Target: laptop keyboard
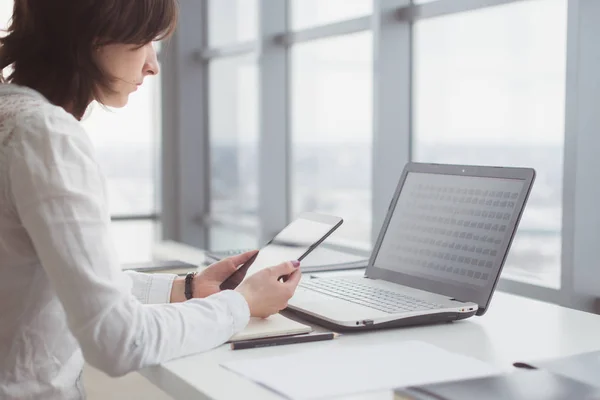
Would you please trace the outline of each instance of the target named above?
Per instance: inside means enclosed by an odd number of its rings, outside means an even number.
[[[439,304],[430,303],[420,299],[390,291],[365,285],[355,281],[340,279],[321,279],[317,278],[302,281],[299,286],[303,288],[361,305],[389,313],[396,313],[425,310],[432,310],[446,307]]]

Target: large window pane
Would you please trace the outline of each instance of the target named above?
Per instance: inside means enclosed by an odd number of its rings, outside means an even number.
[[[209,0],[208,5],[208,11],[209,45],[213,47],[230,44],[237,42],[255,40],[257,36],[258,0]]]
[[[7,29],[9,25],[9,21],[12,15],[13,8],[13,4],[14,4],[13,0],[0,0],[0,26],[3,30]]]
[[[120,109],[109,109],[94,103],[82,122],[95,145],[98,160],[107,178],[111,214],[149,214],[157,212],[157,206],[158,146],[160,134],[160,98],[159,77],[148,77],[138,91],[130,95],[128,105]]]
[[[331,237],[370,243],[371,223],[372,84],[372,35],[369,31],[337,38],[321,40],[297,45],[292,48],[291,105],[291,126],[293,146],[292,175],[292,210],[294,215],[304,211],[317,211],[334,214],[345,219],[344,225]]]
[[[238,229],[225,226],[214,226],[210,231],[210,249],[214,251],[218,251],[236,249],[255,249],[259,248],[258,235],[251,234],[242,232]]]
[[[372,13],[373,7],[373,0],[291,0],[291,26],[293,30],[298,30],[315,26],[364,16]]]
[[[221,215],[228,219],[233,217],[242,223],[247,220],[256,221],[258,202],[258,131],[258,108],[257,68],[255,58],[247,56],[214,60],[210,65],[210,99],[209,103],[211,174],[211,212],[214,217]]]
[[[147,220],[139,221],[125,221],[113,222],[111,225],[111,232],[117,253],[122,264],[129,263],[145,262],[152,259],[152,247],[156,240],[158,225],[155,221]]]
[[[110,211],[114,215],[158,214],[158,187],[160,124],[160,78],[147,77],[143,86],[130,96],[128,105],[121,109],[110,109],[94,104],[82,122],[96,147],[97,158],[107,178]],[[111,229],[118,256],[122,263],[140,262],[150,260],[152,255],[152,244],[158,240],[156,222],[149,220],[144,221],[134,221],[112,222]]]
[[[566,0],[539,0],[517,3],[423,21],[415,24],[414,61],[414,158],[419,161],[534,167],[539,173],[502,276],[552,287],[560,287],[561,232],[566,55]]]

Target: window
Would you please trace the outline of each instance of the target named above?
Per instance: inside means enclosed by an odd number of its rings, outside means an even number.
[[[258,203],[258,116],[257,102],[258,96],[256,63],[253,57],[243,56],[213,60],[210,64],[209,110],[211,169],[211,214],[213,218],[226,220],[235,219],[237,223],[257,224],[256,218]]]
[[[95,146],[97,158],[107,179],[109,201],[111,214],[117,217],[146,217],[147,221],[113,221],[112,226],[116,246],[122,262],[144,261],[151,258],[151,245],[156,239],[157,231],[154,219],[159,212],[157,188],[159,165],[160,115],[160,82],[158,77],[146,77],[144,85],[129,97],[129,103],[123,109],[109,109],[94,103],[82,123]]]
[[[258,236],[254,233],[241,232],[237,229],[225,226],[215,226],[210,229],[210,236],[209,238],[211,250],[216,251],[236,249],[256,249],[259,247]]]
[[[181,191],[182,204],[201,204],[176,215],[170,207],[167,219],[175,227],[169,237],[202,247],[210,239],[227,249],[226,243],[251,243],[255,231],[264,242],[302,211],[338,214],[346,222],[328,241],[351,251],[363,252],[373,245],[405,162],[410,161],[534,167],[538,174],[504,269],[499,289],[590,311],[592,284],[586,289],[580,284],[594,281],[594,246],[600,239],[589,223],[600,219],[593,200],[600,189],[592,176],[599,162],[592,149],[598,148],[594,127],[600,123],[593,105],[598,103],[597,86],[600,47],[593,45],[600,29],[597,1],[553,0],[494,1],[419,0],[297,0],[265,2],[256,0],[205,0],[183,4],[186,30],[195,33],[198,42],[176,36],[179,47],[175,71],[185,71],[182,78],[171,76],[179,89],[177,113],[184,118],[186,132],[195,127],[211,140],[211,146],[200,146],[209,165],[194,164],[203,178],[211,178],[211,197]],[[246,155],[262,149],[272,154],[254,165]],[[196,68],[199,73],[194,93],[184,91]],[[209,208],[215,218],[198,225]],[[203,15],[204,24],[198,24],[193,15]],[[210,123],[198,109],[209,110]],[[181,127],[177,135],[190,139]],[[208,44],[202,28],[208,25]]]
[[[292,216],[305,211],[316,211],[341,216],[346,220],[332,238],[369,243],[371,238],[371,167],[372,131],[372,32],[362,32],[356,34],[298,44],[291,48],[291,107],[292,159]]]
[[[136,221],[123,221],[113,222],[110,229],[115,247],[121,263],[132,263],[148,261],[152,259],[152,249],[153,245],[157,240],[159,233],[159,224],[155,221],[148,219]]]
[[[258,181],[259,177],[258,130],[258,73],[256,55],[252,52],[241,54],[225,55],[208,60],[208,127],[210,170],[208,174],[210,178],[210,217],[207,221],[208,235],[204,245],[214,250],[242,247],[256,247],[258,240]],[[220,48],[256,40],[258,32],[258,0],[208,0],[208,39],[209,47]]]
[[[521,2],[417,22],[414,27],[414,157],[415,161],[535,167],[537,178],[503,273],[505,277],[548,287],[560,287],[563,159],[565,114],[567,0],[546,0]]]
[[[159,80],[154,77],[147,77],[138,91],[130,95],[128,105],[121,109],[109,109],[96,103],[92,105],[82,123],[95,145],[98,160],[108,180],[108,187],[111,215],[121,215],[152,214],[156,212],[157,195],[155,182],[158,171],[157,160],[160,119],[155,111],[160,109],[157,99],[159,98]]]
[[[9,25],[9,21],[12,15],[13,7],[13,0],[4,0],[0,1],[0,23],[3,30],[7,29]]]
[[[255,40],[257,35],[258,4],[258,0],[208,0],[208,10],[209,46],[213,47],[231,44],[246,41]]]
[[[354,18],[371,15],[373,7],[373,0],[291,0],[291,26],[293,30],[298,30]]]

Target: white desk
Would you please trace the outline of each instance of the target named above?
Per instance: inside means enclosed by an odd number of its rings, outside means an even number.
[[[547,359],[600,349],[600,316],[503,293],[496,292],[488,312],[482,317],[475,317],[455,323],[349,334],[332,341],[309,343],[234,351],[225,345],[206,353],[186,357],[140,371],[146,378],[176,399],[281,399],[278,395],[221,367],[221,362],[237,359],[247,359],[298,352],[308,349],[326,349],[338,346],[353,346],[365,344],[378,344],[409,340],[421,340],[451,351],[474,357],[507,370],[511,370],[513,362]],[[354,399],[392,399],[391,391],[357,395]],[[290,365],[290,373],[296,373]]]

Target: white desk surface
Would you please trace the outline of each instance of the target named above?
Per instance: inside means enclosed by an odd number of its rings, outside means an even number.
[[[247,359],[298,352],[311,348],[325,350],[338,346],[350,346],[389,343],[408,340],[418,340],[430,343],[450,351],[473,357],[507,370],[511,369],[514,361],[541,360],[590,351],[600,350],[600,316],[496,291],[488,312],[483,316],[452,323],[347,334],[330,341],[232,351],[227,344],[208,352],[179,359],[140,371],[146,378],[176,399],[280,399],[281,397],[263,387],[220,367],[221,362],[238,359]],[[392,391],[364,394],[353,399],[392,399]],[[296,373],[290,365],[290,373]]]

